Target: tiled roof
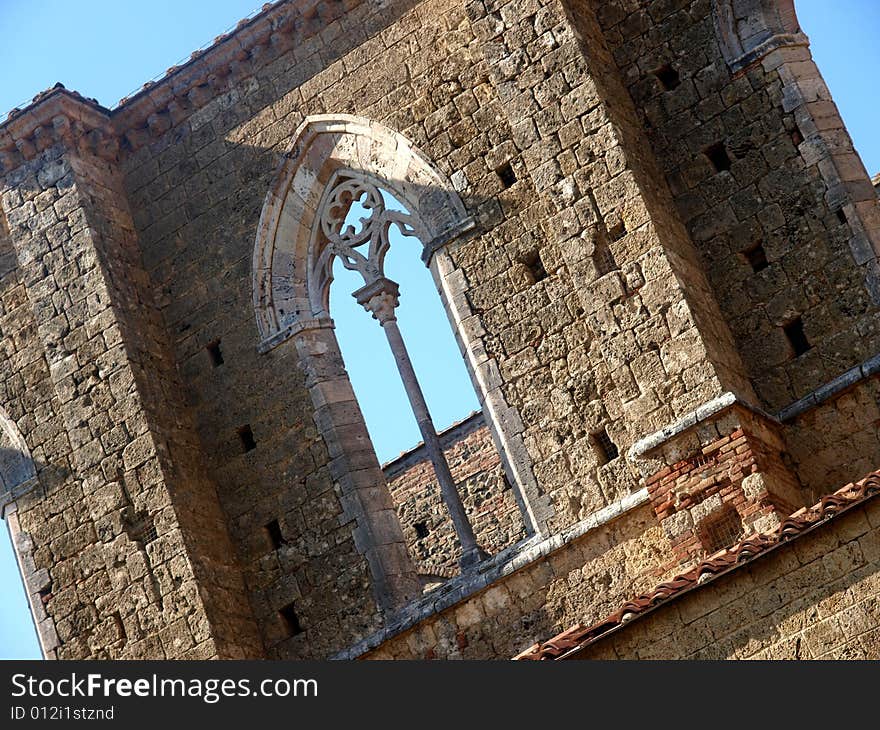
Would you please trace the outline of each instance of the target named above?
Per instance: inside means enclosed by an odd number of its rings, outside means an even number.
[[[605,619],[588,627],[578,624],[543,643],[535,644],[515,657],[516,660],[553,660],[564,659],[620,627],[629,621],[653,610],[661,605],[726,573],[800,536],[842,513],[862,503],[880,492],[880,471],[875,471],[857,483],[851,483],[832,494],[822,498],[816,505],[795,512],[773,531],[749,536],[730,548],[716,553],[686,572],[657,586],[654,590],[627,602],[616,612]]]

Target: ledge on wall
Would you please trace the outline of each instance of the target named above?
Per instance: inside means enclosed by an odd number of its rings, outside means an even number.
[[[749,536],[727,549],[719,551],[687,572],[659,585],[652,591],[628,601],[616,612],[589,627],[577,625],[542,643],[533,645],[515,657],[516,660],[558,660],[571,658],[580,651],[621,628],[630,621],[644,616],[663,605],[723,576],[803,535],[880,494],[880,471],[875,471],[856,483],[848,484],[811,507],[798,510],[772,531]]]
[[[387,640],[412,628],[422,621],[461,602],[498,581],[557,551],[573,541],[649,501],[647,489],[642,489],[602,509],[563,532],[544,539],[535,536],[525,539],[477,565],[474,569],[448,581],[438,588],[405,607],[393,617],[385,628],[332,657],[341,660],[355,659],[377,648]]]

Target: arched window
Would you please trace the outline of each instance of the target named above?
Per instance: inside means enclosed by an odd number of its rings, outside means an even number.
[[[385,260],[386,275],[401,286],[401,304],[397,310],[398,320],[436,426],[441,431],[481,408],[430,272],[421,260],[422,243],[415,235],[404,235],[399,225],[391,225],[389,232],[390,247]],[[370,326],[369,315],[351,294],[364,283],[359,274],[346,268],[338,256],[334,265],[330,299],[330,310],[343,357],[379,460],[383,463],[396,461],[403,452],[411,450],[422,439],[382,328],[374,322]],[[360,217],[370,218],[371,212],[358,203],[352,206],[348,220],[352,225],[360,226]],[[403,204],[387,191],[380,188],[386,209],[408,212]]]
[[[25,590],[35,628],[46,617],[40,598],[40,590],[44,588],[34,566],[29,538],[21,533],[16,512],[16,501],[38,486],[36,471],[30,452],[18,427],[4,412],[0,409],[0,518],[6,521],[10,540]],[[39,639],[44,656],[49,656],[56,645],[40,634]],[[9,587],[10,606],[16,602],[15,587]]]
[[[418,217],[402,208],[390,208],[377,181],[351,170],[340,169],[329,180],[318,209],[320,226],[313,231],[314,241],[310,249],[308,277],[313,310],[329,314],[329,298],[335,260],[360,276],[360,286],[351,293],[383,328],[439,486],[462,549],[462,568],[468,568],[486,556],[478,545],[453,478],[397,319],[400,285],[386,275],[385,260],[392,244],[392,231],[396,228],[406,237],[426,240],[427,233]]]
[[[398,603],[413,591],[412,561],[400,558],[403,544],[399,523],[393,526],[387,516],[392,507],[386,487],[379,496],[375,485],[385,485],[363,418],[343,365],[330,314],[330,287],[336,260],[357,275],[360,286],[350,294],[379,322],[365,321],[365,326],[381,326],[402,380],[463,549],[463,566],[470,566],[482,557],[457,495],[396,319],[400,286],[385,274],[384,261],[390,246],[389,231],[397,228],[422,242],[421,258],[428,264],[456,334],[491,431],[530,533],[542,533],[547,520],[538,518],[533,506],[547,501],[539,497],[515,417],[497,385],[486,374],[492,366],[456,325],[471,314],[462,291],[444,275],[445,247],[474,226],[453,186],[404,137],[381,125],[351,116],[306,119],[265,203],[254,255],[255,308],[265,351],[293,340],[316,408],[316,419],[332,460],[330,469],[357,524],[356,540],[367,553],[380,594],[389,592],[385,605]],[[349,221],[353,208],[371,213],[362,220]],[[387,206],[388,194],[401,205]]]

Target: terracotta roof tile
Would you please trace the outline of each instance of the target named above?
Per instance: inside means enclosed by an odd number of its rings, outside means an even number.
[[[728,572],[783,544],[804,534],[812,529],[880,493],[880,470],[857,482],[849,484],[834,493],[822,498],[815,506],[800,509],[785,520],[774,531],[748,536],[735,545],[711,556],[688,571],[627,602],[617,611],[603,620],[588,627],[577,625],[542,643],[533,645],[515,657],[514,660],[550,660],[563,659],[618,628],[630,620],[647,613],[660,605]]]

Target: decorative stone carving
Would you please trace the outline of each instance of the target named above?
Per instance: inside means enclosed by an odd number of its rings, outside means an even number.
[[[399,287],[397,283],[387,278],[381,278],[355,291],[353,295],[357,300],[383,327],[387,322],[396,321],[395,311],[399,303]]]
[[[309,290],[313,293],[313,308],[323,310],[326,306],[329,286],[333,279],[332,268],[334,259],[338,257],[346,268],[358,272],[362,277],[367,287],[381,280],[397,285],[384,277],[384,259],[390,247],[389,232],[396,224],[405,235],[423,238],[424,230],[416,217],[407,212],[387,209],[380,188],[364,177],[346,172],[338,174],[328,187],[320,209],[320,226],[323,237],[313,248]],[[347,222],[351,208],[357,201],[369,214],[365,217],[361,217],[357,226]],[[397,305],[394,291],[395,302],[391,308],[392,312]],[[375,311],[368,307],[381,322]],[[365,306],[367,301],[357,301]]]

